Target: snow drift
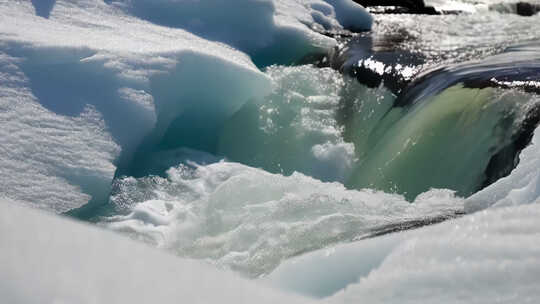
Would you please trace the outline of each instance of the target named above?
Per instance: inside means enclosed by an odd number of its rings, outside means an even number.
[[[192,303],[307,303],[308,301],[296,296],[286,295],[241,279],[230,273],[222,272],[200,262],[178,258],[133,242],[110,232],[37,211],[24,208],[2,200],[0,204],[0,263],[0,297],[3,303],[17,304],[46,303],[176,303],[180,301]]]
[[[122,14],[99,1],[57,1],[49,19],[35,16],[33,6],[28,2],[9,1],[0,4],[4,17],[0,21],[2,30],[0,46],[2,65],[2,122],[2,151],[0,161],[3,171],[2,194],[41,208],[62,212],[84,205],[90,198],[97,199],[107,196],[116,167],[128,162],[145,136],[154,136],[153,141],[158,142],[172,120],[181,115],[196,112],[203,117],[228,117],[253,96],[265,95],[269,88],[269,81],[251,62],[245,55],[228,47],[201,39],[185,31],[158,27]]]
[[[366,302],[371,303],[416,303],[420,302],[441,303],[535,303],[540,297],[540,293],[537,287],[540,274],[540,246],[537,241],[540,230],[538,219],[540,215],[540,204],[491,209],[440,224],[412,231],[390,235],[318,251],[288,261],[276,270],[266,279],[268,284],[315,297],[330,297],[328,303]]]

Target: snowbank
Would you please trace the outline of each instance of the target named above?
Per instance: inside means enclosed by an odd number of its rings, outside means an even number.
[[[540,204],[492,209],[440,224],[413,231],[390,235],[318,251],[287,261],[266,279],[269,284],[308,295],[320,297],[334,295],[329,299],[329,303],[416,303],[420,302],[439,303],[536,303],[540,297],[538,286],[540,274],[540,244],[537,240],[540,232]]]
[[[143,138],[146,144],[156,144],[174,119],[182,115],[187,116],[195,114],[208,121],[224,120],[251,98],[264,96],[270,91],[270,80],[257,69],[246,55],[221,44],[209,42],[182,30],[160,27],[126,15],[122,11],[96,0],[56,1],[47,19],[35,15],[35,9],[30,1],[5,1],[0,4],[0,10],[3,16],[0,21],[0,84],[2,115],[0,166],[3,170],[0,192],[11,198],[42,208],[62,212],[84,205],[91,198],[99,200],[107,196],[116,167],[128,164]]]
[[[372,18],[361,6],[350,0],[291,0],[238,0],[234,1],[220,0],[185,1],[159,0],[114,0],[109,2],[114,6],[123,9],[129,13],[154,23],[170,27],[181,28],[207,39],[226,43],[249,54],[259,66],[263,66],[278,63],[287,64],[301,60],[305,56],[314,53],[322,53],[335,44],[335,40],[318,33],[323,31],[340,29],[367,30],[371,28]]]
[[[219,271],[204,263],[178,258],[133,242],[110,232],[21,207],[3,200],[0,204],[0,255],[0,297],[3,303],[17,304],[44,303],[176,303],[180,302],[197,303],[307,303],[303,298],[283,294],[241,279],[229,273]]]

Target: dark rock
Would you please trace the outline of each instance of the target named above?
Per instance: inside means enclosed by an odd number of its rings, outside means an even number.
[[[371,229],[369,234],[359,239],[359,240],[372,238],[382,236],[387,234],[399,232],[421,228],[422,227],[439,223],[465,215],[465,212],[461,210],[456,210],[442,215],[431,217],[426,217],[421,219],[405,220],[401,222],[384,225]]]
[[[392,6],[377,6],[368,8],[368,11],[372,14],[413,14],[436,15],[440,15],[441,13],[437,11],[432,7],[427,7],[419,9],[413,9],[404,7]]]
[[[330,67],[356,79],[361,83],[369,87],[378,87],[383,83],[385,87],[394,93],[398,94],[402,88],[406,87],[412,77],[411,73],[416,73],[418,67],[424,63],[423,57],[400,48],[401,43],[407,40],[414,39],[406,30],[401,30],[389,35],[375,35],[372,33],[367,33],[359,34],[337,47],[325,58],[319,64],[320,67]]]
[[[536,129],[540,123],[540,104],[536,104],[527,114],[526,118],[521,123],[521,125],[517,132],[512,137],[512,142],[508,145],[499,150],[496,154],[492,156],[485,171],[485,177],[481,187],[482,189],[486,187],[500,179],[509,175],[519,162],[519,156],[522,150],[529,145]]]
[[[423,0],[352,0],[360,4],[365,7],[378,6],[397,6],[409,8],[421,8],[425,7]]]
[[[383,13],[406,14],[419,14],[436,15],[441,14],[435,8],[430,6],[426,6],[423,0],[352,0],[355,2],[365,7],[373,7],[369,12],[376,13]]]
[[[540,12],[540,4],[534,4],[527,2],[523,2],[507,3],[496,3],[489,6],[489,9],[500,13],[511,14],[516,14],[521,16],[525,16],[527,17],[532,16]]]
[[[520,2],[516,4],[516,13],[521,16],[532,16],[539,12],[540,10],[540,5],[534,5],[530,3],[524,2]]]

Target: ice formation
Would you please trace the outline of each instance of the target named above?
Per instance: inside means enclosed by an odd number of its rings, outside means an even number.
[[[321,301],[276,292],[276,288],[333,303],[367,302],[372,303],[538,303],[540,212],[540,131],[536,131],[531,145],[521,152],[519,166],[509,175],[465,200],[449,190],[417,188],[414,203],[400,195],[372,190],[348,190],[340,183],[352,175],[355,186],[359,175],[377,176],[382,154],[390,151],[412,159],[431,152],[408,154],[416,138],[445,112],[458,113],[451,136],[426,141],[426,150],[435,146],[447,153],[457,142],[478,144],[482,128],[468,128],[472,123],[492,127],[492,115],[506,111],[506,103],[528,106],[529,97],[512,89],[504,94],[490,88],[483,90],[436,82],[442,89],[432,96],[433,103],[396,114],[395,98],[389,90],[348,83],[335,71],[307,66],[285,67],[269,66],[276,63],[297,63],[323,53],[337,44],[328,34],[370,28],[373,18],[351,0],[30,0],[0,0],[0,197],[0,298],[6,303],[244,303],[312,303]],[[474,13],[486,9],[485,16],[443,16],[439,19],[391,16],[375,25],[382,34],[404,28],[414,39],[403,42],[406,48],[419,50],[429,60],[464,60],[499,52],[509,44],[539,39],[529,20],[510,15],[502,26],[498,12],[486,12],[492,1],[435,1],[431,4],[459,7]],[[86,205],[96,212],[89,220],[174,253],[162,253],[97,227],[91,227],[18,205],[24,205],[61,213]],[[465,162],[419,161],[436,181],[452,178],[470,186],[478,176],[437,174],[434,163],[449,172],[449,162],[475,172],[487,160],[476,154]],[[406,117],[385,135],[375,127],[387,114]],[[407,160],[386,171],[389,175],[408,171]],[[258,280],[252,283],[215,267],[231,269]],[[450,101],[456,96],[476,101],[466,105]],[[400,233],[389,233],[443,221],[447,222]],[[357,162],[367,159],[371,165],[354,170]],[[530,48],[533,57],[521,56],[538,61],[538,51]],[[533,67],[524,60],[520,72]],[[492,152],[489,142],[480,153]],[[519,55],[503,57],[513,63]],[[521,114],[519,106],[509,112]]]
[[[37,207],[62,212],[82,206],[88,202],[105,200],[116,169],[128,166],[139,146],[158,145],[172,121],[196,116],[199,121],[222,122],[253,97],[262,98],[270,92],[270,80],[257,69],[248,56],[224,44],[208,41],[182,29],[154,25],[131,15],[134,8],[151,4],[142,0],[129,2],[88,0],[76,1],[59,0],[55,1],[1,1],[0,42],[2,113],[2,137],[7,140],[1,144],[0,164],[3,169],[1,191],[7,196]],[[205,37],[239,46],[231,37],[240,37],[257,45],[263,45],[293,50],[297,59],[310,54],[315,48],[320,53],[336,44],[334,40],[316,32],[319,25],[311,15],[320,12],[334,29],[342,28],[338,21],[343,14],[339,12],[343,5],[354,5],[349,1],[334,1],[337,9],[323,1],[245,1],[241,3],[201,1],[188,21],[182,18],[184,6],[195,7],[193,1],[160,1],[152,3],[173,14],[172,19],[185,23],[183,27]],[[360,6],[354,10],[362,14],[355,25],[369,27],[371,19]],[[255,58],[272,57],[262,52],[250,54]],[[291,36],[289,40],[274,37],[278,32]],[[238,26],[224,29],[223,22]],[[198,32],[185,24],[203,28]],[[259,25],[245,23],[250,19]]]

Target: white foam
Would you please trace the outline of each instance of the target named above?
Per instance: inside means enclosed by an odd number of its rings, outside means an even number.
[[[474,13],[485,12],[495,6],[497,6],[497,11],[503,12],[511,12],[515,13],[515,5],[520,1],[510,0],[425,0],[426,5],[430,5],[440,10],[459,11],[463,11],[467,13]],[[540,4],[540,1],[536,0],[530,0],[526,3],[536,4]],[[509,7],[513,5],[513,8]]]
[[[273,86],[271,94],[262,99],[247,104],[224,124],[220,132],[217,153],[233,161],[264,169],[270,172],[289,175],[297,171],[324,181],[337,181],[344,182],[351,172],[356,158],[354,144],[344,142],[342,125],[339,116],[343,98],[342,94],[345,89],[361,89],[366,88],[353,80],[344,78],[336,71],[329,68],[319,68],[309,65],[293,67],[271,66],[265,72],[272,80]],[[369,91],[365,95],[380,93],[375,90]],[[353,91],[354,98],[367,98],[363,96],[356,96]]]
[[[117,181],[112,200],[119,212],[128,214],[103,219],[103,225],[184,256],[208,260],[221,266],[233,269],[253,277],[268,273],[285,259],[301,253],[377,234],[393,225],[398,229],[400,224],[453,215],[462,209],[461,199],[455,198],[450,191],[434,190],[421,196],[412,204],[406,201],[402,196],[367,190],[363,191],[346,190],[341,183],[324,183],[296,172],[288,177],[235,163],[222,162],[190,169],[184,166],[168,170],[168,179],[158,177],[126,178]]]

